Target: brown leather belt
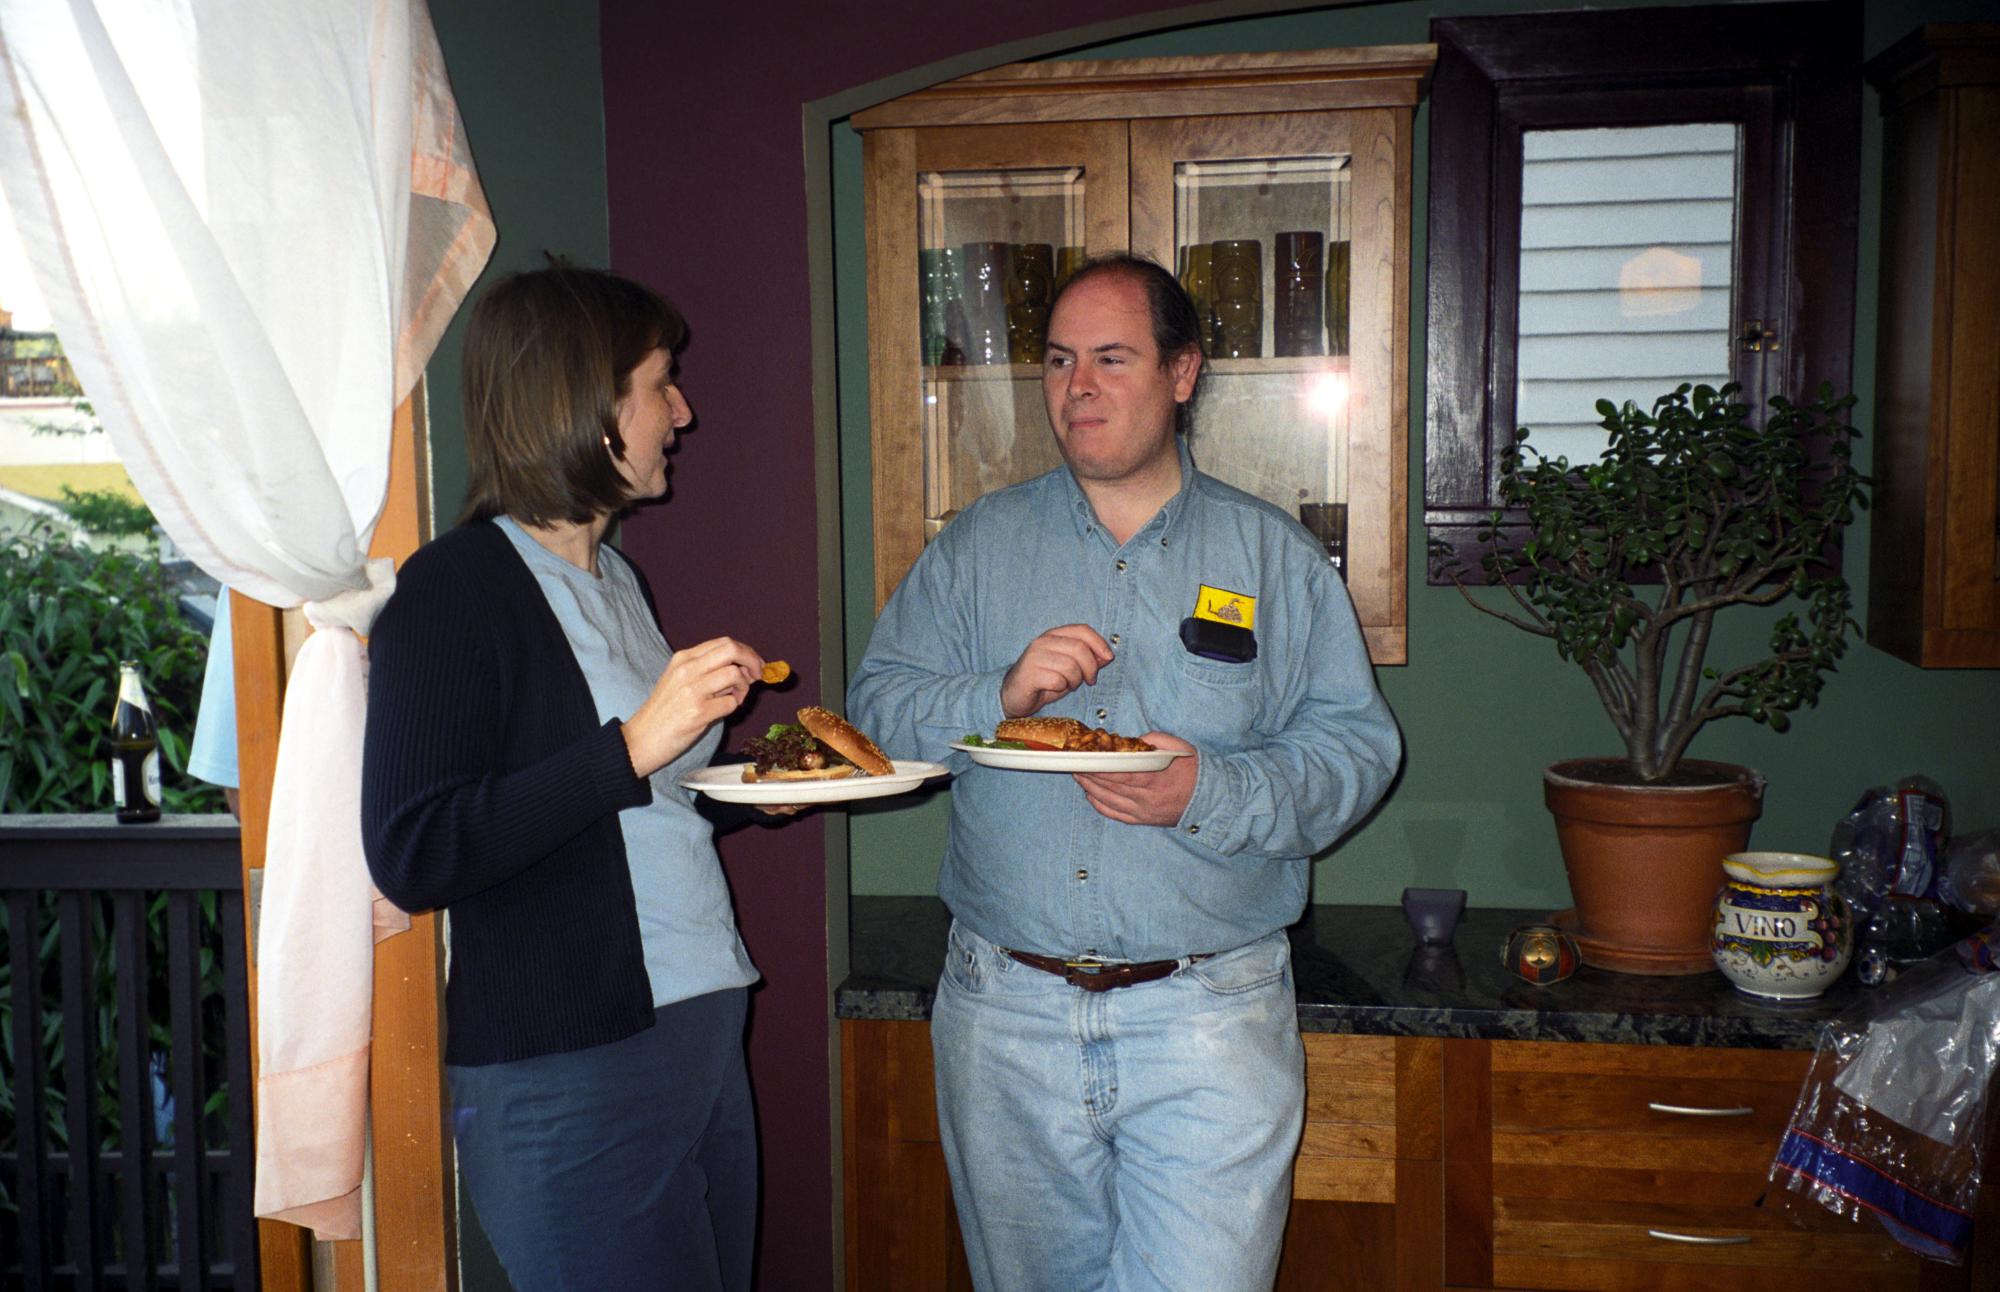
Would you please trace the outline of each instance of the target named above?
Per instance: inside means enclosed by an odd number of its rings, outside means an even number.
[[[1154,981],[1169,976],[1184,963],[1193,964],[1209,958],[1209,954],[1192,955],[1187,958],[1134,963],[1106,962],[1091,960],[1070,961],[1006,948],[1006,954],[1022,964],[1063,978],[1071,985],[1090,992],[1101,992]]]

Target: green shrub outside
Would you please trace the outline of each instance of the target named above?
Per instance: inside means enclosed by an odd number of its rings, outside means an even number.
[[[217,812],[226,810],[221,790],[186,777],[186,760],[206,660],[207,636],[183,617],[156,554],[86,548],[48,526],[0,541],[0,812],[89,813],[110,808],[110,772],[102,745],[113,712],[120,660],[138,661],[160,735],[164,812]]]

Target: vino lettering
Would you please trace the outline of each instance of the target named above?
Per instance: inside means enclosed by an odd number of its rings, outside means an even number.
[[[1802,910],[1773,912],[1738,906],[1724,902],[1720,911],[1727,933],[1735,938],[1801,944],[1817,947],[1823,944],[1821,934],[1810,927],[1819,914],[1816,905]]]

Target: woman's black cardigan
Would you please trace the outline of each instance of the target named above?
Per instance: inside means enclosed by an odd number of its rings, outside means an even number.
[[[449,907],[451,921],[446,1062],[477,1066],[587,1048],[626,1038],[652,1025],[654,1011],[618,811],[651,802],[651,784],[634,773],[617,719],[600,725],[588,685],[535,578],[498,526],[483,520],[458,526],[411,556],[371,633],[362,799],[364,849],[375,885],[394,904],[411,911]]]

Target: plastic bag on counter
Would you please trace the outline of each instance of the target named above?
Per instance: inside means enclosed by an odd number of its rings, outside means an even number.
[[[1937,884],[1938,894],[1943,901],[1959,910],[1976,914],[2000,914],[2000,827],[1952,837],[1946,848],[1944,863]]]
[[[1900,1244],[1932,1260],[1962,1265],[1970,1246],[1973,1208],[1981,1177],[1989,1084],[2000,1061],[2000,972],[1966,972],[1976,959],[1947,953],[1915,967],[1872,1001],[1864,1017],[1829,1023],[1822,1033],[1798,1102],[1769,1173],[1777,1208],[1801,1223],[1823,1222],[1826,1212],[1858,1224],[1878,1223]]]
[[[1916,775],[1900,779],[1893,787],[1869,789],[1833,830],[1829,855],[1843,867],[1835,887],[1850,904],[1857,929],[1856,973],[1871,986],[1888,978],[1888,965],[1912,963],[1931,955],[1952,940],[1948,917],[1937,891],[1949,830],[1949,805],[1943,789],[1927,777]]]

